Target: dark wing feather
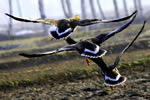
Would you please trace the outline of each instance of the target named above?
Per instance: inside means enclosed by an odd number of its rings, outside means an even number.
[[[135,10],[132,14],[126,17],[116,19],[112,20],[102,20],[103,23],[116,22],[122,21],[126,20],[130,18],[137,13],[137,10]]]
[[[126,20],[130,18],[137,13],[137,10],[135,11],[130,15],[126,17],[115,19],[108,20],[94,19],[88,19],[76,21],[76,24],[79,26],[85,26],[99,23],[107,23],[114,22],[118,22]]]
[[[18,21],[27,22],[38,23],[51,24],[57,25],[58,23],[58,21],[53,19],[35,19],[37,20],[30,19],[26,19],[14,16],[6,13],[6,15]]]
[[[77,50],[73,47],[75,46],[73,46],[69,45],[71,46],[67,46],[63,48],[62,48],[52,51],[40,53],[30,54],[25,53],[21,53],[18,55],[30,58],[37,57],[42,57],[43,56],[55,54],[61,52],[66,51],[70,51]]]
[[[106,40],[115,35],[115,34],[120,32],[127,28],[134,20],[136,16],[137,15],[134,15],[131,20],[126,23],[122,25],[118,28],[113,31],[110,32],[106,34],[101,34],[93,38],[92,39],[93,42],[98,45],[102,43]]]
[[[125,47],[116,59],[114,63],[111,67],[111,69],[113,69],[117,66],[119,62],[121,57],[123,54],[134,42],[142,32],[145,26],[146,21],[144,21],[144,23],[141,29],[134,39],[133,38],[132,42]]]

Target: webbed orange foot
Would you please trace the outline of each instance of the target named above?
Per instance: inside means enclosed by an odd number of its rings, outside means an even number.
[[[54,38],[51,38],[51,40],[54,40]]]
[[[115,87],[113,86],[109,87],[112,89],[110,90],[115,90]]]
[[[90,61],[87,57],[86,60],[87,63],[89,67],[90,65]]]

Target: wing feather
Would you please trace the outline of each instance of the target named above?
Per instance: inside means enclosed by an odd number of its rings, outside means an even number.
[[[14,19],[15,20],[23,22],[27,22],[38,23],[51,24],[57,25],[58,24],[58,20],[50,19],[39,19],[35,20],[31,19],[26,19],[14,16],[6,13],[6,15]]]
[[[144,21],[144,23],[141,29],[135,37],[130,44],[129,44],[124,48],[116,59],[114,63],[111,67],[111,69],[113,69],[117,66],[119,62],[121,57],[126,50],[127,52],[127,49],[131,47],[131,46],[142,32],[145,26],[146,21]]]
[[[106,34],[100,34],[93,38],[92,37],[93,42],[97,44],[98,45],[102,43],[111,37],[120,32],[127,28],[134,20],[136,16],[135,14],[132,18],[133,19],[131,19],[126,23],[122,25],[118,28]]]
[[[61,52],[67,51],[71,51],[76,50],[73,46],[66,46],[66,47],[58,49],[51,51],[40,53],[29,54],[27,53],[21,53],[18,55],[30,58],[37,57],[42,57],[43,56],[55,54]]]
[[[130,18],[137,13],[137,10],[135,10],[131,15],[124,17],[116,19],[110,20],[102,20],[103,23],[116,22],[122,21],[126,20]]]
[[[85,26],[99,23],[104,23],[117,22],[123,21],[128,19],[135,15],[136,15],[137,11],[138,10],[134,11],[131,15],[124,17],[116,19],[107,20],[95,19],[87,19],[81,20],[77,20],[76,23],[78,26]]]

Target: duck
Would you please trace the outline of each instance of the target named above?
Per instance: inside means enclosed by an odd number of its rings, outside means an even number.
[[[142,27],[140,30],[134,38],[121,52],[116,58],[113,64],[111,65],[107,65],[102,58],[103,57],[93,58],[88,58],[97,64],[101,69],[101,73],[104,79],[104,85],[107,86],[111,87],[112,90],[114,90],[114,86],[121,85],[121,87],[124,87],[124,83],[127,79],[126,77],[121,75],[117,67],[121,58],[121,57],[124,53],[126,51],[132,46],[135,41],[139,36],[142,32],[145,26],[146,22],[145,20]],[[78,43],[75,40],[70,37],[68,38],[67,38],[66,42],[71,45],[72,44]],[[108,39],[104,37],[104,39],[102,40]],[[101,37],[99,36],[101,35],[97,36],[95,37]],[[101,38],[103,37],[99,38],[99,39],[103,39]],[[99,43],[103,43],[101,42],[103,41],[99,42]],[[103,34],[102,36],[104,36]]]
[[[146,22],[145,20],[143,24],[143,25],[139,32],[138,32],[134,38],[121,52],[117,57],[112,65],[110,65],[106,68],[108,68],[107,72],[105,69],[105,71],[103,70],[101,71],[103,76],[104,76],[104,81],[105,79],[104,85],[112,87],[112,90],[114,86],[118,85],[122,85],[123,88],[123,83],[128,79],[124,76],[121,76],[121,75],[118,69],[117,68],[118,65],[122,55],[123,55],[125,51],[126,51],[132,46],[135,41],[139,36],[142,32],[145,26]],[[100,60],[98,62],[97,60],[97,64],[98,64]],[[104,63],[102,60],[101,63]],[[96,62],[95,60],[92,61]]]
[[[128,27],[134,20],[136,16],[136,14],[132,17],[131,17],[129,21],[122,25],[118,28],[110,32],[106,33],[102,33],[92,38],[87,38],[89,39],[82,40],[79,42],[72,41],[74,40],[70,38],[72,37],[68,37],[66,40],[67,43],[71,43],[69,42],[75,43],[70,45],[69,45],[59,49],[55,49],[57,50],[42,53],[30,54],[29,55],[27,54],[21,53],[20,55],[27,57],[39,57],[37,56],[41,57],[39,56],[51,55],[51,54],[60,52],[65,51],[72,51],[70,50],[74,51],[74,50],[78,51],[80,55],[87,58],[86,60],[89,66],[90,63],[88,59],[89,58],[96,58],[104,56],[107,52],[106,50],[102,49],[101,49],[100,45],[109,38],[122,31]]]
[[[123,84],[127,79],[125,76],[121,76],[121,75],[118,69],[117,68],[118,62],[119,64],[120,59],[123,54],[134,42],[142,32],[145,26],[146,21],[144,21],[144,23],[141,29],[136,36],[132,41],[132,42],[127,45],[121,52],[112,65],[109,66],[103,61],[102,56],[104,56],[105,55],[107,51],[103,49],[101,49],[99,45],[112,36],[117,33],[123,30],[129,26],[133,21],[136,16],[136,14],[131,20],[124,24],[120,27],[115,30],[104,35],[104,33],[100,38],[101,34],[91,39],[90,38],[91,42],[87,41],[88,39],[77,42],[70,37],[69,38],[68,37],[66,41],[69,45],[62,48],[57,49],[53,51],[51,51],[40,53],[31,54],[23,53],[19,53],[20,56],[28,57],[30,58],[35,57],[39,57],[49,55],[55,54],[60,52],[69,51],[78,51],[80,55],[85,57],[91,60],[97,64],[101,69],[101,73],[104,79],[104,85],[112,87]]]
[[[103,76],[104,80],[104,85],[107,86],[111,87],[111,89],[114,89],[114,85],[115,86],[121,85],[123,87],[125,82],[127,79],[126,77],[121,75],[117,67],[121,58],[121,57],[124,53],[126,51],[132,46],[135,41],[139,36],[142,32],[145,26],[146,21],[144,21],[143,25],[139,32],[138,32],[134,38],[121,52],[116,58],[113,64],[112,65],[108,65],[103,61],[102,57],[106,52],[106,51],[100,48],[97,48],[97,45],[91,44],[93,43],[89,43],[86,41],[81,42],[77,42],[73,39],[71,37],[67,38],[66,42],[69,44],[69,45],[59,49],[55,49],[57,50],[41,53],[32,54],[22,53],[18,54],[25,57],[30,57],[28,58],[35,57],[39,57],[49,55],[55,54],[61,52],[68,51],[72,51],[77,50],[81,55],[81,57],[83,53],[85,57],[87,57],[98,65],[101,69],[101,75]],[[88,56],[85,55],[87,54]],[[94,54],[93,52],[94,50]],[[88,51],[89,50],[91,51]]]
[[[27,19],[14,16],[7,13],[4,13],[11,18],[13,18],[15,20],[23,22],[41,23],[52,25],[54,26],[50,27],[49,31],[49,35],[51,38],[51,40],[56,39],[65,39],[70,36],[73,32],[75,32],[78,26],[86,26],[94,24],[103,23],[117,22],[126,20],[128,19],[137,13],[137,11],[134,11],[131,15],[121,18],[109,20],[93,19],[85,19],[81,20],[79,15],[74,16],[70,18],[62,19],[35,19],[37,20],[31,19]]]

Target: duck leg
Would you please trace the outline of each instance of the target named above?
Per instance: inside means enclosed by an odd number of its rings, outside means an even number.
[[[63,40],[67,40],[67,37],[64,37]]]
[[[51,41],[55,39],[53,38],[51,38]]]
[[[123,82],[121,85],[121,88],[125,88],[125,84]]]
[[[115,87],[113,86],[109,87],[112,89],[110,90],[115,90]]]
[[[128,86],[123,83],[121,84],[121,88],[128,88]]]
[[[87,63],[89,67],[90,65],[90,61],[87,57],[86,60]]]

